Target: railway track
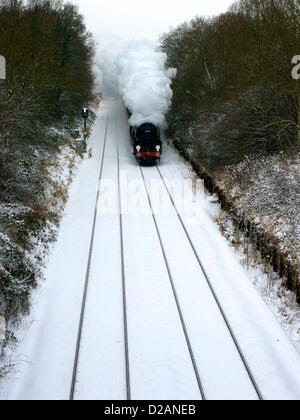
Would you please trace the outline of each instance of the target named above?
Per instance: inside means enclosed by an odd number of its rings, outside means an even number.
[[[105,157],[109,122],[107,119],[101,160],[98,184],[90,244],[87,265],[81,309],[73,368],[69,399],[74,401],[76,392],[77,376],[85,311],[89,284],[91,265],[95,235],[95,230],[98,214],[98,207],[100,195],[100,186],[102,178],[104,161]],[[183,311],[173,278],[167,254],[154,210],[153,209],[151,198],[144,173],[144,169],[140,166],[140,174],[143,181],[155,228],[168,274],[171,287],[186,343],[193,368],[199,391],[199,397],[203,400],[207,399],[205,390],[199,372],[192,344],[189,335]],[[262,395],[240,346],[213,287],[187,229],[166,182],[158,166],[156,166],[157,172],[179,221],[182,227],[208,285],[215,302],[221,314],[225,324],[228,330],[257,395],[258,399],[263,400]],[[120,156],[119,145],[117,145],[117,163],[118,195],[120,238],[121,261],[123,308],[123,320],[124,336],[126,384],[126,396],[127,400],[131,400],[131,388],[129,346],[129,338],[127,312],[126,279],[124,254],[123,221],[121,193],[120,168]]]
[[[95,159],[85,161],[71,194],[68,213],[63,222],[57,248],[47,272],[48,284],[36,307],[33,319],[39,319],[22,350],[31,362],[21,365],[22,379],[13,377],[3,395],[18,399],[69,399],[158,400],[279,399],[299,396],[295,366],[299,366],[298,356],[261,300],[247,281],[246,277],[209,218],[205,215],[205,222],[191,228],[168,181],[183,175],[177,171],[177,157],[170,149],[163,167],[140,168],[129,155],[124,130],[127,126],[127,118],[121,105],[114,102],[107,105],[108,116],[104,114],[92,139]],[[166,215],[156,211],[156,195],[152,193],[152,182],[161,188],[164,201],[172,211]],[[117,208],[106,217],[102,212],[112,195]],[[135,214],[136,204],[142,200],[142,212]],[[132,198],[134,213],[125,211]],[[113,195],[106,188],[106,181],[114,186]],[[127,177],[129,190],[125,189],[123,171]]]
[[[81,309],[77,340],[74,360],[72,377],[69,400],[74,400],[76,391],[77,376],[81,344],[83,327],[89,283],[92,257],[94,247],[95,231],[98,214],[98,209],[100,194],[100,187],[102,179],[103,169],[106,149],[109,120],[107,120],[104,139],[101,161],[97,192],[94,213],[92,230],[89,250],[85,280]],[[128,335],[127,322],[127,313],[125,273],[124,256],[123,226],[123,222],[121,204],[120,173],[119,149],[117,144],[117,159],[118,181],[118,192],[119,212],[120,234],[121,254],[122,276],[123,315],[124,331],[125,358],[126,376],[126,392],[127,400],[131,400],[130,376],[129,363]]]
[[[236,348],[251,382],[259,400],[264,400],[263,396],[257,384],[241,348],[228,320],[224,310],[219,300],[197,251],[194,245],[183,219],[179,212],[175,202],[172,196],[165,180],[158,166],[155,166],[167,194],[170,200],[191,247],[209,287],[212,295],[220,312]],[[158,225],[156,216],[154,212],[149,191],[144,174],[144,170],[140,167],[141,174],[144,184],[151,210],[153,219],[166,265],[174,297],[179,314],[190,355],[193,365],[200,393],[203,400],[206,400],[206,395],[198,370],[190,338],[189,337],[185,321],[183,312],[181,308],[175,285],[173,279],[165,249]]]
[[[79,358],[81,343],[83,326],[87,297],[90,275],[92,255],[94,243],[96,222],[98,213],[98,206],[100,194],[100,185],[102,178],[104,160],[107,140],[107,136],[109,123],[109,120],[107,119],[104,138],[101,161],[99,177],[98,182],[96,199],[93,220],[92,230],[89,251],[87,265],[84,287],[81,309],[78,331],[76,346],[73,368],[69,400],[74,400],[75,394],[76,385],[78,368]]]
[[[81,345],[83,327],[90,275],[92,257],[94,244],[95,230],[98,214],[98,206],[100,195],[100,186],[102,178],[103,168],[105,156],[109,122],[107,119],[101,161],[97,192],[89,251],[87,265],[78,331],[69,399],[74,401],[76,392],[77,376]],[[160,231],[155,213],[153,209],[151,198],[144,173],[144,169],[140,166],[140,174],[143,181],[154,224],[169,278],[172,291],[182,328],[189,354],[192,364],[199,391],[199,398],[203,400],[207,399],[205,390],[201,379],[185,319],[170,267],[167,254]],[[220,302],[214,290],[191,238],[182,217],[179,212],[165,180],[158,166],[155,167],[174,210],[183,229],[210,289],[216,304],[221,314],[232,339],[236,347],[245,368],[257,395],[258,399],[263,400],[263,397],[260,391],[236,337],[232,329]],[[120,239],[122,284],[123,308],[123,322],[124,334],[126,385],[126,396],[127,400],[131,400],[131,388],[129,346],[129,338],[127,312],[126,279],[124,252],[123,223],[120,176],[120,158],[119,145],[117,145],[118,200],[119,210]]]
[[[192,347],[187,330],[183,314],[177,294],[170,268],[161,236],[157,222],[152,205],[150,196],[149,191],[147,186],[142,168],[140,167],[141,174],[144,184],[147,195],[150,208],[151,208],[152,216],[158,237],[162,252],[165,262],[167,269],[170,282],[176,304],[182,326],[184,334],[193,366],[200,394],[202,399],[205,400],[205,395],[201,380],[199,374],[193,351]]]
[[[120,231],[121,254],[122,272],[122,284],[123,306],[123,310],[124,332],[125,354],[126,379],[126,386],[127,400],[131,400],[130,372],[129,353],[128,327],[127,314],[127,308],[126,285],[125,271],[124,250],[123,227],[122,207],[121,200],[120,170],[120,166],[119,145],[117,145],[117,156],[118,178],[118,193],[119,209]]]

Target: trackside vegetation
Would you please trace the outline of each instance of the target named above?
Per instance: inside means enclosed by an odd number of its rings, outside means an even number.
[[[266,244],[264,252],[274,259],[274,267],[282,273],[290,287],[297,292],[300,301],[300,256],[299,209],[300,201],[298,176],[299,172],[298,141],[298,104],[300,92],[300,84],[292,76],[292,58],[300,53],[300,9],[298,0],[242,0],[237,2],[225,13],[213,18],[203,18],[199,17],[172,30],[161,38],[162,49],[168,54],[168,66],[177,68],[177,76],[173,83],[174,99],[168,116],[169,136],[180,150],[194,162],[222,191],[225,201],[231,204],[227,207],[235,210],[237,222],[243,224],[244,220],[260,234]]]
[[[11,339],[10,334],[10,326],[19,320],[20,316],[29,310],[31,289],[36,286],[44,256],[44,247],[53,240],[56,226],[67,195],[67,182],[72,170],[72,160],[66,149],[73,130],[77,126],[81,107],[90,105],[94,95],[94,78],[92,70],[95,50],[93,38],[86,28],[78,9],[73,4],[54,0],[0,0],[0,54],[5,57],[7,65],[6,71],[7,79],[1,84],[0,93],[0,314],[4,315],[8,323],[7,339]]]

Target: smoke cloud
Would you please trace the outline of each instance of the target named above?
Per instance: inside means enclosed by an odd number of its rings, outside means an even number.
[[[165,127],[165,116],[170,106],[173,94],[171,87],[172,80],[176,75],[176,69],[170,69],[166,70],[166,64],[167,56],[156,48],[155,44],[147,41],[131,41],[126,43],[122,42],[117,36],[105,41],[104,46],[100,49],[97,63],[100,69],[102,76],[101,84],[102,92],[108,96],[121,97],[125,105],[132,113],[129,122],[131,126],[139,125],[146,122],[150,122],[161,127]]]

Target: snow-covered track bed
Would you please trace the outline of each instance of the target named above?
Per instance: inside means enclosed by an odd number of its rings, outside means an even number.
[[[124,272],[124,253],[122,219],[120,208],[120,188],[118,147],[116,143],[119,133],[119,126],[115,125],[114,116],[110,114],[106,133],[101,165],[94,219],[94,226],[91,237],[90,256],[88,262],[85,291],[83,297],[82,309],[74,367],[70,399],[114,399],[131,399],[129,369],[127,324],[126,313],[126,296]],[[106,197],[101,189],[108,179],[115,186],[115,208],[111,214],[105,214]]]
[[[203,399],[264,399],[255,380],[222,307],[216,295],[191,238],[158,166],[156,168],[159,178],[154,174],[155,169],[145,170],[141,168],[141,172],[152,211],[152,214],[164,257],[177,306],[201,393]],[[160,179],[173,209],[168,225],[167,231],[165,228],[166,222],[164,217],[154,213],[148,188],[146,178],[149,182]],[[198,293],[198,302],[191,308],[191,297],[187,285],[187,275],[190,281],[194,277],[193,293]],[[177,248],[177,257],[174,252],[174,243],[180,243],[181,252]],[[180,261],[178,254],[184,252],[184,261]],[[209,306],[209,319],[203,311],[202,307],[207,311]],[[211,294],[204,283],[206,281]],[[187,325],[184,319],[186,313]],[[215,336],[212,341],[212,331]],[[160,233],[159,225],[163,229]],[[205,368],[206,364],[210,369]],[[181,302],[184,309],[182,311]]]
[[[182,183],[186,174],[183,163],[176,153],[166,145],[161,165],[152,167],[139,167],[131,152],[126,111],[119,101],[111,100],[104,103],[91,139],[93,158],[84,161],[71,189],[70,198],[57,243],[46,271],[46,281],[35,297],[31,317],[32,324],[19,350],[20,362],[12,374],[0,382],[0,399],[143,400],[165,400],[300,399],[299,356],[273,316],[247,278],[246,274],[211,220],[206,214],[191,216],[181,211],[176,192],[168,185],[175,179]],[[153,184],[159,189],[162,202],[167,203],[168,213],[156,210],[156,191]]]
[[[80,318],[79,323],[77,340],[75,354],[73,370],[70,393],[70,400],[74,400],[77,392],[78,394],[77,388],[82,388],[81,383],[77,383],[78,370],[80,357],[81,357],[80,352],[83,336],[83,324],[94,325],[88,321],[91,319],[86,320],[85,317],[88,293],[90,284],[90,278],[95,281],[94,276],[91,275],[91,270],[93,262],[93,257],[97,251],[94,247],[99,207],[101,206],[100,200],[100,187],[103,175],[104,162],[106,150],[109,121],[107,120],[105,131],[100,170],[99,181],[97,191],[93,222],[88,258],[84,289],[83,293]],[[125,351],[126,377],[127,399],[130,399],[130,385],[128,371],[127,330],[126,315],[125,307],[126,309],[126,299],[124,279],[123,272],[124,272],[123,259],[122,222],[120,217],[120,233],[121,245],[120,249],[121,253],[122,269],[123,304],[124,314],[124,329]],[[82,394],[89,398],[90,390],[85,394],[87,388],[87,384],[84,384]],[[89,334],[94,334],[94,332],[90,330]],[[87,380],[89,382],[88,377]]]

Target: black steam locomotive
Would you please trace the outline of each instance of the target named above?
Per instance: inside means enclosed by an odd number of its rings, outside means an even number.
[[[130,130],[133,148],[133,152],[137,159],[140,164],[145,163],[154,163],[160,160],[162,152],[162,144],[159,127],[158,127],[151,123],[145,123],[137,127],[131,127]]]

